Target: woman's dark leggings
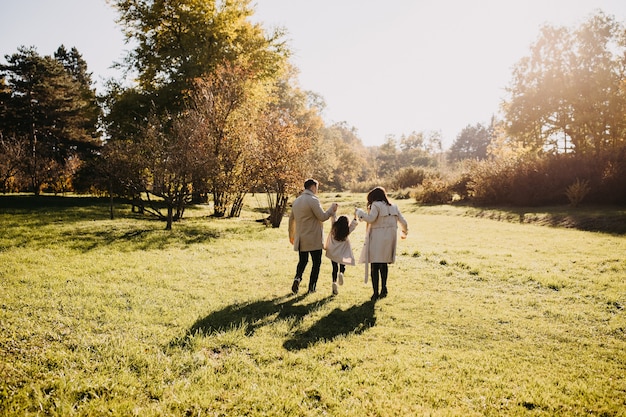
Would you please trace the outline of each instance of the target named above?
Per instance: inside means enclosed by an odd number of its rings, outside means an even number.
[[[338,272],[344,273],[345,271],[345,265],[343,264],[339,264],[335,261],[331,261],[332,265],[332,282],[337,282]]]
[[[383,294],[387,293],[388,263],[371,263],[371,274],[373,291],[375,295],[379,295],[379,276],[382,282],[381,281],[382,286],[381,290]]]

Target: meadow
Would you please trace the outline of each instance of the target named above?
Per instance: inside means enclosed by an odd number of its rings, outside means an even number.
[[[543,225],[528,220],[542,215],[492,211],[486,213],[459,207],[419,207],[411,200],[396,200],[409,223],[409,237],[399,242],[397,262],[390,266],[389,297],[370,302],[371,287],[363,282],[363,265],[348,268],[338,295],[331,296],[330,262],[324,258],[316,294],[290,294],[297,257],[287,239],[287,218],[277,230],[262,225],[264,195],[249,195],[240,219],[215,219],[206,205],[187,209],[185,218],[166,231],[163,223],[131,213],[129,205],[115,205],[116,218],[110,221],[106,200],[83,197],[41,197],[0,195],[0,416],[579,416],[626,416],[626,235]],[[321,194],[325,208],[333,201],[340,202],[340,214],[352,215],[354,205],[364,206],[364,194]],[[365,228],[362,223],[350,237],[357,257],[360,252]],[[611,217],[624,220],[624,212],[612,212]]]

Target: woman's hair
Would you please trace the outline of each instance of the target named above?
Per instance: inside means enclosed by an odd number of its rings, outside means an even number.
[[[386,203],[387,205],[391,205],[386,194],[386,192],[384,188],[379,186],[373,189],[368,193],[367,198],[367,205],[368,209],[370,208],[373,202],[378,201],[382,201]]]
[[[338,218],[333,224],[331,228],[331,234],[335,240],[340,241],[345,241],[349,234],[349,225],[348,218],[342,215],[338,217]]]

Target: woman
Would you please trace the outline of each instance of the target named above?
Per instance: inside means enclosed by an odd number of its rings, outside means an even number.
[[[395,262],[397,241],[397,227],[400,223],[402,231],[402,239],[406,238],[408,231],[408,224],[396,205],[390,203],[384,188],[376,187],[367,194],[367,213],[360,209],[356,209],[356,214],[359,220],[367,222],[365,242],[359,261],[365,264],[365,282],[367,282],[368,264],[371,264],[371,273],[373,292],[371,299],[374,301],[387,296],[388,264]],[[379,293],[379,276],[382,285]]]

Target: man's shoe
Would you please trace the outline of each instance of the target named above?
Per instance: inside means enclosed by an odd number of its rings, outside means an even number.
[[[339,285],[343,285],[344,281],[344,277],[342,272],[339,272],[338,277],[338,283]]]
[[[337,284],[338,283],[334,282],[332,284],[332,293],[333,295],[337,295],[338,293],[338,289]]]
[[[293,294],[297,294],[299,289],[299,284],[301,280],[302,279],[295,277],[292,286],[292,292]]]
[[[379,296],[380,299],[385,298],[388,294],[387,290],[385,289],[386,290],[382,290]]]

